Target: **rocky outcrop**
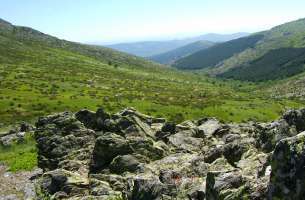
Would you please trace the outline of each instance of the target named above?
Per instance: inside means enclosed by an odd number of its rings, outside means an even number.
[[[16,143],[20,143],[24,141],[26,136],[32,134],[35,128],[35,127],[30,124],[23,122],[21,123],[15,127],[4,133],[0,133],[0,146],[8,147],[9,146]]]
[[[206,118],[196,121],[187,121],[177,125],[160,118],[155,118],[141,114],[133,109],[126,109],[113,115],[106,113],[102,108],[95,112],[83,110],[75,114],[67,112],[41,118],[37,122],[35,136],[37,142],[39,166],[43,169],[44,173],[38,180],[38,192],[41,196],[56,199],[124,199],[128,200],[183,199],[195,200],[212,199],[277,199],[302,199],[305,178],[302,171],[304,167],[304,151],[303,146],[304,134],[298,135],[304,129],[305,115],[303,110],[286,112],[282,119],[271,123],[224,124],[213,118]]]

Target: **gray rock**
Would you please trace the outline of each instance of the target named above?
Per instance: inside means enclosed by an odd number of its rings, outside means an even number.
[[[222,146],[220,147],[213,147],[210,149],[209,150],[209,151],[205,153],[204,157],[204,161],[207,163],[211,163],[215,161],[216,159],[220,158],[223,154],[223,148]]]
[[[121,156],[117,156],[116,159],[115,157],[109,166],[110,170],[114,173],[119,174],[126,172],[135,172],[140,169],[141,166],[139,165],[141,164],[134,156],[130,155],[125,155]]]
[[[12,194],[6,195],[4,196],[0,194],[0,200],[20,200],[16,194]]]
[[[273,154],[271,164],[271,176],[269,190],[269,198],[276,199],[303,199],[305,195],[305,170],[304,172],[305,164],[305,132],[304,132],[294,137],[284,139],[279,142],[276,147]]]
[[[221,125],[218,120],[217,120],[213,118],[211,119],[206,119],[199,121],[200,125],[198,127],[199,131],[201,131],[207,136],[211,136],[216,133],[215,132],[221,128]]]
[[[190,136],[190,134],[184,131],[185,132],[180,132],[170,136],[169,139],[168,143],[177,149],[178,153],[180,151],[193,152],[197,152],[201,150],[201,146],[203,139]]]
[[[244,181],[240,172],[235,171],[237,172],[210,172],[207,174],[206,191],[206,198],[210,200],[227,199],[242,199],[242,197],[235,193],[243,184]]]
[[[285,113],[284,112],[283,118],[289,125],[290,126],[295,126],[298,133],[299,132],[305,131],[305,109],[300,109],[302,110],[290,110]]]
[[[162,192],[164,191],[164,187],[162,183],[158,179],[150,178],[152,179],[142,178],[136,178],[133,183],[132,191],[131,192],[128,196],[128,199],[131,200],[161,200],[162,198]]]
[[[106,167],[111,163],[114,158],[120,155],[126,155],[132,153],[133,151],[129,145],[127,140],[121,136],[113,133],[105,133],[105,135],[101,136],[96,139],[91,165],[91,169],[95,171],[100,170]]]
[[[66,112],[38,119],[35,135],[38,151],[38,165],[44,169],[42,176],[37,176],[37,188],[42,189],[43,195],[55,199],[128,199],[132,200],[151,199],[187,199],[191,200],[212,199],[224,199],[228,200],[245,199],[257,200],[271,198],[285,199],[287,194],[290,199],[302,199],[305,182],[303,171],[305,159],[304,146],[305,134],[297,135],[298,131],[303,130],[304,110],[289,111],[280,119],[271,123],[262,123],[222,124],[214,118],[209,118],[196,121],[187,121],[178,125],[168,123],[163,119],[159,119],[144,115],[129,107],[118,113],[111,115],[100,109],[95,113],[84,109],[76,114]]]
[[[86,128],[81,122],[76,119],[72,113],[61,113],[63,114],[52,115],[44,118],[40,118],[37,123],[37,128],[35,132],[35,138],[37,142],[38,154],[38,166],[45,171],[57,169],[57,168],[61,167],[66,169],[70,166],[75,166],[68,161],[70,161],[73,163],[78,162],[82,163],[79,165],[82,169],[85,165],[89,169],[89,159],[91,156],[93,149],[93,144],[95,139],[93,131]],[[67,165],[65,166],[61,165],[59,166],[60,163]]]

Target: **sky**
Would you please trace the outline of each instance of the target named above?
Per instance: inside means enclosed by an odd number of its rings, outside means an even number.
[[[220,33],[224,34],[238,32],[255,32],[265,30],[280,24],[301,18],[305,18],[305,0],[0,0],[0,18],[8,21],[16,25],[28,26],[48,34],[64,39],[72,41],[88,43],[98,42],[106,44],[111,43],[150,40],[177,39],[185,37],[189,37],[209,33]]]

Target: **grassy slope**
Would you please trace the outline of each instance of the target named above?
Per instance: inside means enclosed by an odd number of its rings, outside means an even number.
[[[289,77],[304,71],[304,64],[302,58],[304,56],[302,49],[305,45],[305,41],[304,37],[305,33],[305,19],[301,19],[296,21],[281,25],[270,30],[238,40],[232,41],[219,45],[221,48],[216,51],[215,47],[200,52],[178,61],[178,66],[183,68],[205,68],[210,67],[210,73],[218,75],[221,77],[238,79],[243,80],[257,81],[264,80],[272,80]],[[254,43],[250,43],[244,42],[248,39],[257,36],[262,36],[259,40]],[[277,62],[280,58],[283,62]],[[283,59],[278,57],[285,57]],[[244,48],[238,48],[242,46]],[[270,73],[271,70],[274,73]]]
[[[206,49],[215,45],[215,43],[207,41],[198,41],[179,48],[173,50],[165,53],[153,56],[150,59],[159,63],[166,64],[171,64],[180,59],[187,56],[204,49]]]
[[[241,38],[223,43],[210,47],[212,48],[205,49],[188,56],[177,61],[174,65],[176,67],[180,69],[202,69],[211,67],[215,66],[219,63],[245,50],[250,47],[254,47],[257,42],[263,38],[263,35],[253,35],[247,37]]]
[[[259,59],[256,60],[247,65],[244,65],[240,67],[233,68],[224,73],[219,75],[219,77],[238,79],[240,80],[259,81],[282,79],[290,77],[303,72],[305,69],[305,48],[282,48],[280,49],[272,50]]]
[[[127,106],[132,106],[147,114],[166,117],[174,121],[178,121],[206,116],[215,116],[227,121],[241,121],[253,118],[264,121],[276,118],[283,109],[283,102],[271,101],[259,93],[250,95],[236,87],[234,83],[219,82],[197,75],[165,68],[159,65],[134,57],[100,48],[81,45],[64,41],[64,43],[52,37],[43,35],[42,39],[37,39],[37,33],[30,29],[32,34],[26,28],[26,34],[22,34],[22,30],[17,30],[18,36],[10,34],[0,36],[0,114],[2,123],[9,123],[21,120],[31,120],[39,116],[66,110],[76,111],[85,107],[92,109],[103,106],[110,111],[116,111]],[[290,103],[286,105],[299,106],[299,103]],[[97,59],[95,55],[100,55]]]

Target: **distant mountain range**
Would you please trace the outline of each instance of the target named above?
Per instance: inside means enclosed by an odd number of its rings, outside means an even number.
[[[218,76],[218,77],[252,81],[260,81],[281,79],[301,73],[305,70],[305,19],[302,19],[295,21],[278,26],[268,31],[261,32],[245,37],[218,44],[210,48],[202,50],[176,61],[173,65],[180,69],[203,69],[210,74]]]
[[[156,62],[163,64],[172,64],[176,61],[182,58],[190,55],[201,50],[206,49],[215,45],[216,43],[208,41],[199,41],[192,43],[176,49],[172,50],[168,52],[150,57],[150,59]]]
[[[173,50],[184,46],[195,42],[202,41],[219,42],[223,42],[250,35],[248,34],[250,33],[245,33],[223,34],[218,34],[210,33],[212,34],[207,34],[195,37],[183,39],[176,40],[160,41],[147,41],[131,43],[124,43],[109,45],[107,45],[107,47],[120,51],[134,55],[140,56],[143,57],[150,57],[168,52]]]

